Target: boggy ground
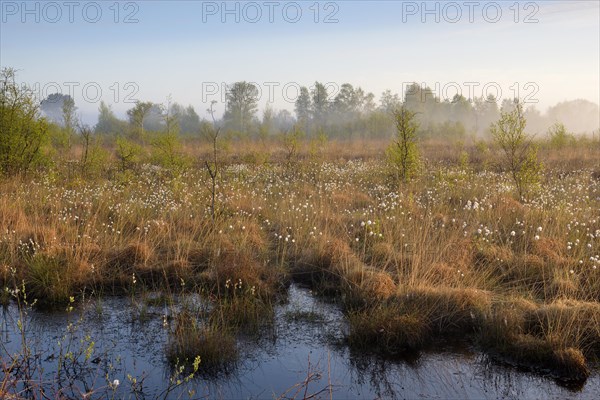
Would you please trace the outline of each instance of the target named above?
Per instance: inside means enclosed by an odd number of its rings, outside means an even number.
[[[248,155],[223,159],[217,186],[215,218],[211,216],[209,176],[200,165],[179,174],[145,164],[91,179],[54,170],[44,174],[0,182],[0,278],[2,303],[21,298],[24,292],[41,307],[64,306],[81,296],[138,292],[148,287],[159,288],[167,295],[182,291],[198,291],[213,304],[209,309],[184,309],[177,315],[167,352],[172,363],[191,362],[198,356],[206,365],[221,369],[236,359],[235,334],[255,330],[272,317],[272,305],[294,279],[312,285],[313,289],[340,301],[350,324],[346,342],[355,349],[399,355],[448,341],[464,341],[502,360],[543,371],[565,380],[584,381],[600,357],[600,182],[596,168],[600,151],[587,149],[583,157],[578,150],[544,151],[546,167],[543,185],[529,193],[527,201],[516,201],[510,178],[474,149],[470,163],[443,157],[445,147],[429,146],[420,176],[410,184],[398,185],[374,150],[361,159],[337,158],[345,152],[333,149],[328,154],[309,154],[280,162],[259,162]]]

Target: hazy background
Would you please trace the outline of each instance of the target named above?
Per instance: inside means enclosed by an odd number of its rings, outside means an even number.
[[[429,85],[438,97],[454,96],[456,82],[468,99],[468,82],[478,83],[474,95],[481,96],[482,85],[492,82],[503,90],[498,102],[510,97],[518,86],[521,97],[529,95],[540,111],[565,100],[585,99],[598,104],[600,96],[600,9],[598,0],[520,2],[517,16],[512,2],[477,2],[471,23],[468,9],[463,2],[457,2],[462,13],[460,17],[442,2],[427,2],[428,9],[439,11],[422,16],[421,2],[375,1],[298,2],[303,15],[294,23],[296,7],[284,2],[256,2],[251,8],[242,2],[228,2],[226,7],[234,13],[224,14],[223,2],[175,1],[119,2],[118,16],[113,2],[76,2],[72,15],[59,1],[61,16],[42,2],[3,2],[0,32],[0,66],[17,68],[19,79],[37,87],[42,95],[53,93],[50,83],[55,82],[65,94],[74,85],[73,94],[81,120],[95,124],[100,100],[110,104],[120,118],[136,99],[162,103],[169,94],[177,103],[193,105],[202,118],[211,99],[219,101],[217,111],[223,113],[223,88],[210,97],[206,89],[241,80],[256,82],[263,91],[259,104],[262,110],[269,100],[275,109],[294,110],[295,86],[310,86],[316,81],[340,84],[347,82],[375,94],[375,103],[386,88],[402,96],[403,86],[412,81]],[[501,4],[502,16],[494,23],[495,4]],[[89,95],[85,96],[81,87],[92,84]],[[263,15],[253,24],[257,7]],[[289,89],[287,101],[282,89],[286,83]],[[96,4],[101,8],[101,16],[96,18]],[[93,93],[98,86],[102,90],[101,97]],[[539,22],[525,23],[527,16]],[[272,97],[268,95],[269,85],[274,88]],[[524,90],[526,83],[536,84]],[[271,23],[268,7],[273,10]]]

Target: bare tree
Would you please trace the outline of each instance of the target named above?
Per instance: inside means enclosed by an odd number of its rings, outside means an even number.
[[[215,208],[216,198],[217,182],[219,173],[218,150],[218,139],[221,129],[221,128],[217,126],[216,120],[214,114],[214,106],[217,102],[212,100],[210,107],[207,111],[211,116],[213,122],[212,125],[208,124],[204,125],[203,132],[211,141],[213,150],[213,157],[211,162],[205,160],[205,166],[211,180],[211,205],[210,203],[211,217],[214,224],[215,221]]]

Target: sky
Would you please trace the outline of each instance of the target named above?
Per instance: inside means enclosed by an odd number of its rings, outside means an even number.
[[[56,92],[73,95],[83,122],[94,124],[100,100],[110,103],[118,116],[123,116],[136,100],[167,103],[169,98],[183,105],[193,105],[202,117],[211,101],[216,99],[218,113],[223,110],[225,85],[244,80],[254,82],[260,89],[259,105],[292,110],[299,86],[312,86],[315,81],[327,83],[333,97],[342,83],[348,82],[376,95],[376,101],[386,88],[401,95],[409,83],[414,82],[431,87],[436,95],[444,99],[459,93],[469,98],[494,94],[501,99],[519,97],[543,111],[558,102],[581,98],[600,103],[600,4],[599,0],[579,1],[467,1],[445,2],[399,1],[260,1],[252,2],[228,1],[0,1],[0,66],[18,69],[17,79],[29,85],[40,98]]]

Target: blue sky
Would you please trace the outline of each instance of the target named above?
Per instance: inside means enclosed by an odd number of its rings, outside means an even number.
[[[600,9],[598,1],[549,1],[527,2],[477,2],[471,9],[466,3],[389,1],[209,2],[194,1],[74,2],[71,7],[62,2],[26,2],[1,0],[0,65],[19,69],[19,79],[32,85],[42,95],[58,90],[68,94],[70,86],[84,121],[93,123],[100,98],[110,104],[122,116],[134,99],[166,102],[167,96],[184,105],[191,104],[202,114],[212,99],[222,102],[223,84],[244,80],[256,82],[262,91],[261,108],[270,100],[275,108],[292,109],[298,85],[310,86],[314,81],[331,82],[331,88],[349,82],[379,96],[385,88],[401,94],[406,83],[414,81],[432,86],[437,95],[450,97],[459,90],[466,96],[500,92],[503,98],[518,94],[538,103],[541,110],[560,101],[583,98],[600,103]],[[132,23],[124,23],[127,15]]]

